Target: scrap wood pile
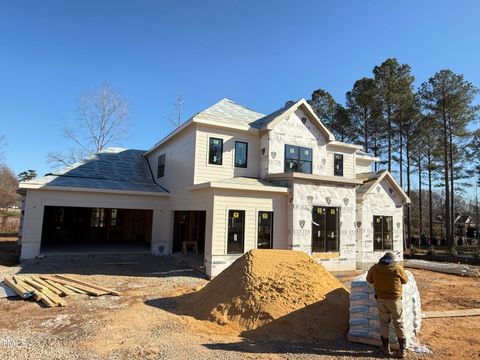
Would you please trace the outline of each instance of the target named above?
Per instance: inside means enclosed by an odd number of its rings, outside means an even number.
[[[38,302],[42,302],[46,307],[66,306],[65,296],[77,294],[82,294],[95,296],[110,295],[120,296],[119,292],[112,290],[93,284],[82,281],[68,276],[60,275],[33,275],[29,276],[25,275],[15,275],[10,277],[5,277],[4,283],[23,299],[28,299],[32,298]]]

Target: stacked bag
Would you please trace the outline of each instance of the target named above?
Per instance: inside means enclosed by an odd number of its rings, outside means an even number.
[[[350,315],[349,326],[350,324],[349,336],[350,340],[358,342],[373,343],[380,343],[379,321],[377,305],[375,297],[374,287],[366,281],[366,274],[362,274],[354,278],[351,283],[350,302]],[[420,332],[421,322],[421,310],[420,297],[416,282],[412,273],[408,271],[405,271],[408,277],[408,282],[402,288],[403,317],[407,347],[412,347],[417,344],[416,335]],[[394,327],[390,323],[390,343],[394,344],[398,344]]]

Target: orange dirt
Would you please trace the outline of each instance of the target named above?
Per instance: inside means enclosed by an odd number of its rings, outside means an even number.
[[[303,252],[286,250],[251,250],[199,291],[185,295],[181,302],[180,311],[201,320],[208,320],[242,332],[242,336],[252,338],[301,340],[334,338],[346,334],[348,323],[348,292],[337,279],[309,256]]]

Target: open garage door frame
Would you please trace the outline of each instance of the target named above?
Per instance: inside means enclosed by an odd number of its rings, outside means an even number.
[[[152,237],[153,210],[114,208],[99,208],[64,206],[45,206],[44,211],[41,246],[42,251],[57,250],[65,251],[82,249],[84,247],[94,250],[99,247],[114,247],[118,250],[138,249],[149,250]]]

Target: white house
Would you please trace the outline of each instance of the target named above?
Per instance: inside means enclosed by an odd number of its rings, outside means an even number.
[[[87,244],[93,248],[104,246],[148,246],[154,254],[169,254],[180,251],[185,244],[196,245],[203,256],[207,276],[217,275],[243,253],[254,248],[293,249],[309,253],[330,270],[350,270],[370,266],[387,250],[394,250],[402,257],[403,231],[403,205],[411,201],[387,171],[371,172],[371,165],[379,159],[364,153],[360,146],[337,141],[304,99],[286,105],[268,116],[251,110],[224,98],[218,103],[194,116],[147,151],[120,149],[109,149],[62,171],[20,185],[24,197],[21,242],[23,259],[33,258],[50,249],[70,249]]]

